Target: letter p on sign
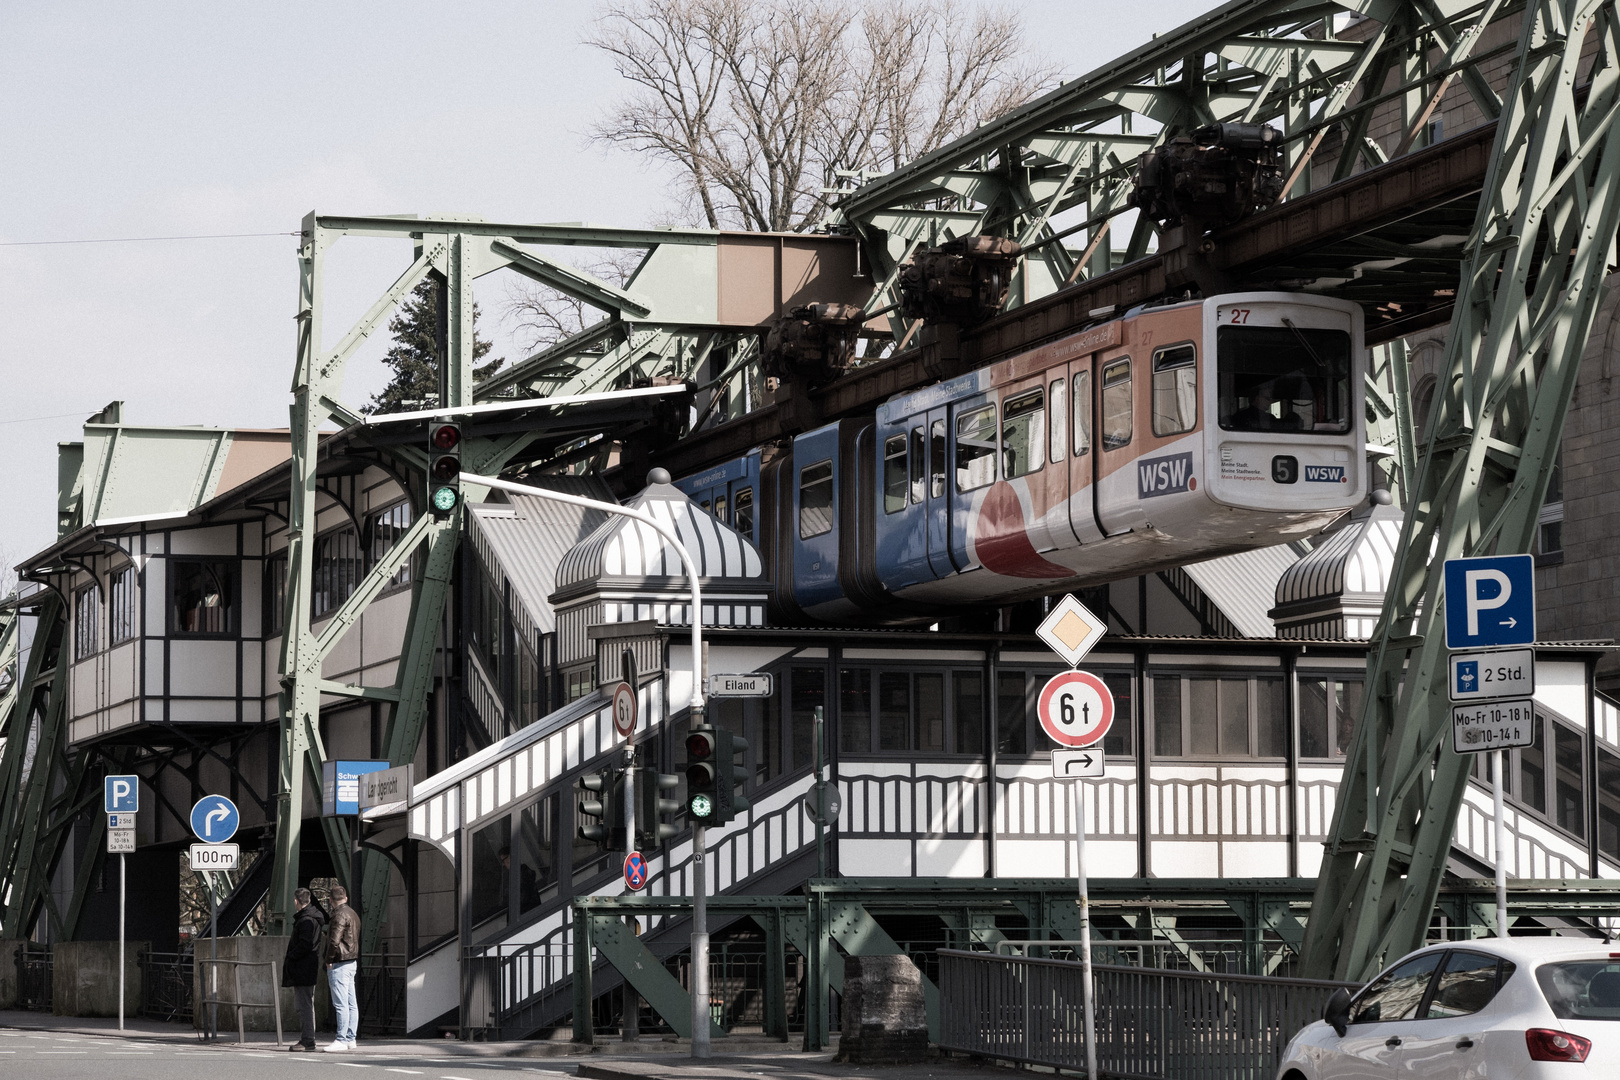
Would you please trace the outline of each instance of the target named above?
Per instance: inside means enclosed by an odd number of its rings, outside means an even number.
[[[1535,640],[1535,589],[1533,556],[1518,555],[1446,560],[1445,568],[1446,646],[1453,649],[1532,644]]]
[[[106,814],[138,812],[139,777],[135,775],[110,775],[104,778],[104,806]]]

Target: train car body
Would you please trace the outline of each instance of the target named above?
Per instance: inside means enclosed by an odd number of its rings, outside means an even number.
[[[1363,316],[1355,304],[1293,293],[1246,293],[1140,309],[958,378],[895,397],[867,418],[845,419],[804,434],[763,466],[757,454],[690,479],[701,480],[729,470],[759,477],[759,542],[777,591],[779,615],[789,620],[905,622],[969,606],[1018,601],[1311,535],[1366,497]]]

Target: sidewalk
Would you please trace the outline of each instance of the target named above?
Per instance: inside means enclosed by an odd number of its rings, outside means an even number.
[[[469,1058],[558,1058],[558,1071],[566,1068],[585,1080],[759,1080],[760,1076],[783,1080],[819,1080],[881,1077],[885,1080],[985,1080],[997,1067],[960,1059],[934,1059],[915,1065],[896,1066],[848,1065],[833,1063],[833,1050],[811,1053],[801,1051],[797,1039],[786,1043],[757,1036],[744,1035],[714,1040],[712,1057],[704,1062],[690,1058],[688,1042],[649,1037],[631,1043],[609,1036],[588,1047],[561,1040],[531,1040],[500,1042],[464,1042],[452,1039],[363,1039],[354,1053],[354,1057]],[[116,1019],[60,1017],[33,1011],[0,1011],[0,1030],[77,1036],[101,1036],[191,1046],[199,1045],[198,1033],[188,1024],[159,1022],[129,1017],[121,1033]],[[274,1044],[274,1032],[247,1032],[246,1049],[263,1050]],[[239,1045],[233,1029],[212,1045],[227,1049]]]

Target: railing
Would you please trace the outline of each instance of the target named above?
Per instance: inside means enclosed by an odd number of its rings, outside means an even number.
[[[360,956],[357,977],[357,991],[359,1007],[359,1033],[367,1036],[388,1035],[403,1035],[405,1031],[405,1003],[406,959],[404,954],[374,953]]]
[[[53,1003],[52,990],[53,983],[52,954],[50,946],[39,946],[24,941],[17,949],[16,960],[18,987],[16,1008],[23,1010],[51,1012]]]
[[[144,952],[137,958],[142,971],[140,1015],[152,1020],[190,1022],[193,1017],[193,985],[194,971],[193,954],[188,951],[172,953]]]
[[[1098,1069],[1123,1080],[1270,1080],[1289,1038],[1319,1016],[1323,1004],[1336,988],[1355,985],[1323,981],[1094,965]],[[1081,964],[1071,961],[940,950],[941,1046],[945,1049],[1061,1069],[1084,1070],[1085,1058]]]
[[[208,984],[202,1000],[196,1004],[202,1007],[224,1005],[235,1008],[240,1043],[246,1043],[245,1011],[249,1008],[268,1008],[274,1010],[278,1047],[285,1042],[280,1004],[280,985],[278,962],[203,958],[195,962],[204,966]],[[247,1002],[243,997],[240,976],[242,967],[266,967],[270,969],[269,990],[270,1002]],[[219,997],[219,981],[217,968],[222,965],[229,966],[232,977],[233,999]],[[218,1039],[214,1011],[209,1011],[208,1038]]]

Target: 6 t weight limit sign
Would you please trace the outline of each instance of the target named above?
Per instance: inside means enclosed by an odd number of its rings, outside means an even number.
[[[1114,715],[1114,701],[1110,691],[1100,678],[1086,671],[1069,671],[1055,676],[1044,687],[1038,700],[1038,716],[1043,729],[1054,742],[1066,747],[1084,747],[1099,742],[1108,731]]]

